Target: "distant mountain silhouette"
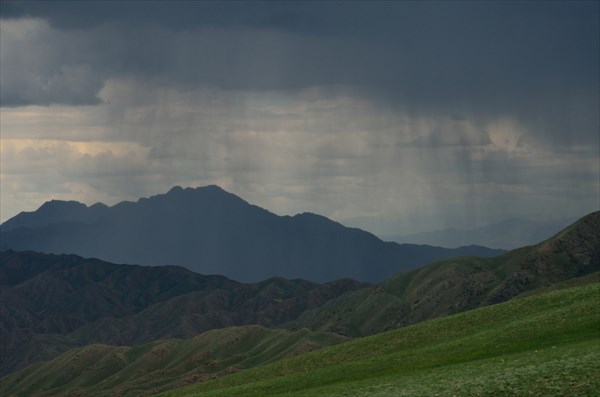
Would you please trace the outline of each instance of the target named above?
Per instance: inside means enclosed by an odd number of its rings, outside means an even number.
[[[390,235],[382,236],[383,240],[402,243],[421,244],[428,244],[450,248],[463,246],[467,244],[472,244],[508,250],[535,244],[550,237],[568,225],[572,223],[577,219],[567,219],[559,221],[532,221],[513,218],[496,223],[470,229],[458,229],[452,228],[414,234],[402,235]]]
[[[50,253],[70,253],[120,263],[135,263],[147,265],[179,265],[203,274],[220,274],[239,281],[250,282],[277,276],[289,278],[301,278],[322,282],[346,277],[366,281],[380,281],[402,270],[426,264],[434,260],[463,255],[492,256],[503,252],[477,246],[470,246],[452,249],[429,246],[384,242],[368,232],[344,226],[319,215],[308,213],[292,216],[279,216],[251,204],[215,185],[195,189],[174,187],[168,193],[140,199],[136,202],[123,202],[111,207],[100,204],[88,207],[81,203],[54,201],[46,203],[33,213],[22,213],[7,221],[1,227],[1,249],[28,250]]]
[[[32,228],[46,226],[54,223],[67,222],[81,222],[92,223],[98,220],[107,213],[109,207],[101,203],[97,203],[89,207],[76,201],[70,201],[52,200],[43,204],[39,209],[34,212],[23,212],[0,225],[0,230],[4,232],[20,228]]]

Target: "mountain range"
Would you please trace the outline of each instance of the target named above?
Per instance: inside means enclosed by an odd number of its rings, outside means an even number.
[[[534,246],[524,247],[493,258],[456,258],[435,262],[417,269],[401,272],[376,286],[347,279],[321,284],[303,280],[268,279],[259,283],[243,284],[221,276],[204,276],[176,266],[153,266],[119,265],[72,255],[58,255],[27,252],[3,251],[0,257],[0,317],[2,373],[9,374],[41,360],[51,359],[71,348],[101,343],[107,345],[136,346],[167,338],[191,338],[205,331],[231,326],[256,324],[270,328],[305,329],[354,337],[376,334],[433,318],[494,304],[572,280],[584,283],[597,281],[600,270],[600,211],[585,217],[549,239]]]
[[[208,330],[236,325],[256,324],[271,327],[291,321],[308,309],[317,307],[349,291],[363,288],[369,285],[346,279],[323,284],[300,280],[274,278],[253,284],[244,284],[219,276],[204,276],[179,267],[169,266],[143,266],[110,264],[97,259],[87,259],[72,255],[58,255],[24,252],[4,251],[0,257],[0,289],[1,373],[4,374],[36,361],[48,359],[70,348],[95,343],[118,345],[135,345],[165,338],[190,338]]]
[[[234,327],[210,331],[189,340],[164,340],[133,347],[94,344],[69,351],[48,362],[37,363],[0,380],[0,394],[8,396],[145,396],[164,391],[160,396],[305,396],[328,396],[499,395],[545,395],[594,396],[600,385],[598,374],[598,330],[600,315],[597,310],[600,280],[594,282],[556,283],[551,291],[541,291],[532,296],[424,322],[411,326],[351,341],[333,334],[316,333],[305,329],[294,332],[267,329],[256,326]]]
[[[452,249],[422,245],[384,242],[372,234],[359,229],[349,228],[320,215],[305,213],[293,216],[277,216],[215,186],[198,188],[173,187],[169,192],[132,202],[122,202],[111,207],[101,204],[89,206],[71,201],[49,201],[33,212],[23,212],[1,224],[0,249],[26,250],[60,254],[65,253],[98,258],[115,263],[130,263],[148,265],[178,265],[203,274],[218,274],[243,282],[255,282],[273,277],[299,278],[320,282],[349,278],[369,282],[379,282],[402,270],[426,264],[432,261],[455,256],[495,256],[505,251],[476,246],[468,246]]]
[[[536,221],[514,218],[499,222],[470,229],[460,229],[452,228],[412,234],[398,235],[385,235],[381,237],[387,241],[395,241],[400,243],[425,244],[451,248],[472,244],[509,250],[528,245],[532,245],[547,239],[577,219],[569,219],[553,221]]]
[[[598,280],[600,269],[600,212],[595,212],[584,217],[547,240],[535,245],[520,248],[492,258],[452,258],[435,262],[419,268],[399,273],[378,285],[348,293],[333,300],[320,307],[307,311],[287,326],[293,328],[308,327],[314,330],[326,330],[350,336],[365,336],[401,327],[428,319],[456,313],[509,300],[534,290],[546,288],[566,280],[577,279],[588,277],[588,281]]]

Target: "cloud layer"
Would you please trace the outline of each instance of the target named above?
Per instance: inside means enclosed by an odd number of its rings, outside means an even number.
[[[599,208],[599,63],[598,4],[593,2],[503,3],[193,3],[37,3],[3,2],[0,39],[2,219],[36,207],[51,197],[112,202],[166,191],[172,184],[193,185],[217,183],[247,199],[279,213],[313,211],[388,234],[454,225],[471,226],[508,217],[571,217]]]

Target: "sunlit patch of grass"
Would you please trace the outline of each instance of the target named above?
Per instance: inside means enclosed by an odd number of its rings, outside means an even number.
[[[311,389],[305,393],[301,391],[291,394],[295,396],[309,396],[320,395],[354,397],[369,395],[373,397],[404,396],[421,396],[425,395],[438,396],[494,396],[498,395],[509,396],[595,396],[600,388],[600,346],[597,341],[583,343],[559,347],[554,346],[531,352],[507,355],[418,371],[403,375],[393,375]]]

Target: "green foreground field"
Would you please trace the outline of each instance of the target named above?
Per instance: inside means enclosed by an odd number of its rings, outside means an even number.
[[[162,340],[133,347],[96,344],[70,350],[50,361],[35,364],[0,380],[0,396],[59,396],[63,397],[104,396],[138,397],[178,388],[200,380],[206,380],[314,350],[326,346],[346,341],[348,338],[328,333],[315,333],[306,329],[293,332],[279,329],[269,329],[255,325],[212,330],[191,339],[176,339]]]
[[[533,395],[538,396],[600,396],[600,282],[559,290],[507,302],[421,323],[401,329],[360,339],[202,383],[160,394],[164,397],[195,396],[451,396]]]

